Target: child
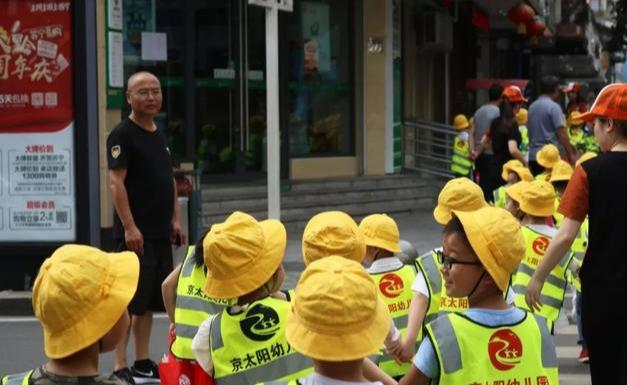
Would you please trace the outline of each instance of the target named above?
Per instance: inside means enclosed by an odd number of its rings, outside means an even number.
[[[522,180],[527,181],[533,180],[533,177],[531,173],[520,161],[514,159],[507,162],[503,165],[501,177],[505,182],[506,184],[493,191],[494,201],[494,207],[505,208],[506,198],[505,188],[514,184]]]
[[[582,153],[586,151],[586,134],[584,130],[584,121],[580,119],[581,112],[577,111],[572,111],[567,119],[568,127],[567,133],[570,142],[573,147],[578,153]]]
[[[399,325],[407,325],[407,321],[411,300],[413,296],[411,286],[416,276],[416,271],[413,266],[405,265],[394,254],[402,251],[399,245],[400,237],[396,222],[390,217],[384,214],[374,214],[365,217],[358,226],[364,235],[367,248],[363,264],[373,279],[378,290],[379,296],[386,304],[394,322]],[[384,372],[393,377],[398,378],[402,377],[409,368],[409,364],[399,365],[388,353],[378,357],[378,365]],[[406,328],[401,326],[400,331],[403,337],[406,333]]]
[[[410,305],[406,334],[401,344],[400,361],[409,363],[416,351],[415,346],[417,337],[420,337],[420,331],[423,325],[436,318],[441,312],[462,311],[468,307],[468,302],[466,298],[452,298],[447,296],[444,288],[444,281],[440,270],[440,266],[437,256],[441,249],[440,247],[420,256],[416,261],[417,274],[412,287],[414,295]],[[433,215],[436,222],[443,226],[450,220],[452,210],[475,210],[488,205],[481,189],[478,185],[467,178],[458,178],[448,181],[438,196],[438,204],[434,210]]]
[[[547,144],[540,149],[536,155],[536,160],[540,166],[544,167],[545,171],[535,176],[535,180],[549,181],[552,169],[555,165],[560,159],[560,154],[558,149],[555,145],[551,144]]]
[[[521,384],[533,379],[533,383],[558,384],[558,363],[553,341],[543,319],[507,304],[502,293],[507,289],[510,277],[520,262],[525,252],[524,241],[519,223],[506,210],[492,207],[484,207],[472,212],[453,211],[454,218],[445,226],[443,233],[443,251],[439,253],[447,294],[453,297],[467,297],[471,307],[462,314],[452,313],[442,315],[425,327],[428,338],[423,339],[409,372],[398,385],[418,385],[427,384],[429,380],[439,378],[438,385],[467,384],[506,383],[513,380]]]
[[[526,162],[528,163],[528,150],[529,140],[527,124],[528,122],[528,110],[524,108],[520,108],[515,117],[518,125],[519,131],[521,135],[521,142],[519,146],[519,150],[523,153]]]
[[[451,171],[455,177],[470,177],[473,167],[473,163],[470,156],[469,135],[468,130],[469,132],[470,124],[465,115],[461,114],[455,116],[453,123],[453,128],[458,132],[454,140],[451,162]]]
[[[568,183],[573,173],[573,170],[569,163],[562,160],[560,160],[554,167],[549,181],[553,186],[556,192],[555,206],[555,210],[559,207],[562,195],[565,190]],[[555,211],[553,217],[554,222],[556,227],[559,228],[561,225],[563,219],[563,215],[556,211]]]
[[[205,294],[212,298],[231,300],[237,298],[237,303],[224,309],[201,324],[192,342],[192,350],[198,363],[207,373],[211,374],[216,385],[229,384],[253,384],[265,381],[296,378],[312,371],[312,363],[310,359],[290,349],[285,336],[286,317],[289,312],[289,302],[270,296],[280,288],[285,276],[282,264],[287,241],[285,228],[282,223],[276,220],[257,221],[250,215],[240,212],[234,212],[222,223],[213,225],[203,241],[204,262],[207,267],[207,278],[204,287]]]
[[[370,382],[363,376],[365,358],[378,351],[388,333],[390,318],[385,302],[379,297],[374,283],[362,266],[356,262],[339,256],[329,256],[309,264],[301,276],[296,289],[296,297],[287,321],[287,335],[289,344],[297,351],[313,360],[316,372],[297,381],[270,383],[276,385],[335,385],[344,384],[367,385],[382,385],[382,382]]]
[[[130,326],[130,319],[126,309],[136,291],[139,275],[139,260],[133,252],[107,253],[89,246],[68,244],[59,248],[43,262],[33,288],[32,300],[34,313],[43,327],[45,355],[51,360],[42,366],[27,372],[7,376],[2,379],[2,385],[72,384],[93,385],[128,385],[126,381],[112,374],[104,375],[98,373],[99,354],[112,351]]]
[[[549,182],[539,181],[534,181],[526,184],[511,186],[507,191],[508,195],[519,204],[519,212],[517,216],[521,224],[526,247],[525,255],[512,280],[511,286],[515,294],[515,305],[522,309],[530,310],[526,304],[524,295],[527,284],[543,257],[546,250],[558,230],[546,224],[546,219],[554,214],[555,206],[555,190]],[[567,270],[573,256],[568,252],[553,270],[548,284],[543,287],[542,296],[544,305],[538,314],[546,319],[549,330],[553,330],[553,326],[558,317],[562,307],[567,285]]]

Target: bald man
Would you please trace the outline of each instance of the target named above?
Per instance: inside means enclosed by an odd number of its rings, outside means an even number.
[[[170,154],[165,134],[155,125],[154,118],[161,108],[163,99],[159,80],[150,72],[139,72],[132,75],[128,80],[126,97],[132,111],[129,116],[113,129],[107,139],[107,152],[111,195],[115,209],[113,231],[118,251],[127,250],[134,251],[140,259],[140,276],[137,290],[128,308],[131,316],[131,328],[134,337],[136,358],[133,366],[129,369],[126,354],[130,331],[116,350],[115,374],[132,383],[159,383],[157,366],[149,357],[149,345],[153,311],[164,311],[160,288],[161,283],[173,268],[171,243],[187,243],[179,222],[177,198]]]

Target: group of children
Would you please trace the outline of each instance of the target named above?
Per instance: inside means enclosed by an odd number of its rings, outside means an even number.
[[[451,179],[441,191],[433,216],[443,228],[443,246],[407,262],[407,256],[400,260],[401,244],[397,223],[384,213],[366,216],[359,225],[346,213],[335,211],[320,213],[310,219],[301,238],[305,268],[294,290],[280,291],[285,275],[282,264],[287,242],[286,228],[277,220],[258,221],[244,212],[234,212],[222,223],[215,223],[163,284],[163,297],[172,325],[171,359],[191,364],[195,373],[174,379],[174,384],[305,384],[309,385],[376,384],[424,384],[439,378],[440,384],[509,382],[558,384],[557,361],[551,331],[562,304],[573,256],[569,254],[555,270],[542,293],[544,306],[539,315],[525,312],[524,286],[555,231],[548,224],[555,212],[555,190],[549,181],[531,181],[521,165],[511,164],[504,171],[506,209],[489,206],[479,186],[467,178]],[[46,260],[36,280],[32,303],[44,329],[45,349],[50,361],[36,370],[3,378],[3,385],[28,385],[43,377],[62,380],[71,376],[85,382],[121,384],[119,378],[99,375],[97,355],[111,349],[129,323],[125,310],[135,289],[138,274],[137,257],[131,253],[110,254],[87,246],[65,245]],[[559,166],[553,166],[551,176],[557,178]]]

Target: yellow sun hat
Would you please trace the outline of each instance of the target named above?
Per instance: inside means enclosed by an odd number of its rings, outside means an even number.
[[[556,193],[552,184],[545,181],[534,181],[525,185],[521,192],[519,204],[521,210],[527,214],[540,217],[547,217],[553,215],[555,208],[555,203]]]
[[[551,169],[560,159],[560,154],[558,149],[555,145],[551,144],[547,144],[541,148],[536,155],[536,160],[542,167]]]
[[[523,166],[524,167],[514,167],[512,171],[516,173],[522,182],[523,181],[532,181],[534,178],[530,170],[527,168]]]
[[[524,167],[523,163],[518,160],[514,159],[512,159],[503,164],[501,176],[503,180],[507,182],[508,181],[509,173],[516,167]]]
[[[476,183],[465,177],[451,179],[442,189],[438,197],[438,203],[433,212],[434,219],[441,225],[445,225],[452,219],[451,210],[475,210],[482,207],[487,206],[482,190]]]
[[[205,282],[205,293],[210,297],[218,299],[233,299],[252,292],[266,283],[275,273],[283,260],[287,241],[286,229],[280,221],[271,219],[259,222],[251,216],[245,213],[237,211],[229,216],[225,222],[213,225],[203,241],[204,262],[207,267],[207,278]]]
[[[584,124],[584,121],[580,119],[581,113],[578,111],[575,111],[571,112],[568,118],[570,125],[580,126]]]
[[[530,182],[528,181],[521,181],[505,188],[506,194],[513,200],[519,203],[521,203],[520,202],[522,198],[522,192]]]
[[[520,108],[518,112],[516,114],[515,118],[518,125],[526,125],[528,121],[528,110],[524,108]]]
[[[487,206],[474,211],[467,212],[454,210],[454,214],[461,222],[467,237],[472,248],[485,268],[497,285],[503,292],[507,291],[511,274],[516,270],[525,254],[525,243],[520,224],[509,212],[503,209]]]
[[[453,124],[453,128],[456,130],[460,131],[466,129],[470,126],[470,124],[466,116],[462,114],[459,114],[454,117]]]
[[[399,243],[400,239],[400,235],[397,224],[392,218],[385,214],[373,214],[366,217],[360,222],[359,227],[364,236],[366,246],[376,247],[382,249],[395,253],[401,252]]]
[[[361,263],[365,257],[366,251],[366,246],[363,234],[353,219],[346,213],[339,211],[328,211],[317,214],[309,220],[303,232],[302,249],[304,264],[307,265],[316,260],[333,255],[341,256]]]
[[[553,167],[549,182],[567,181],[571,178],[573,174],[573,170],[569,163],[565,161],[561,160]]]
[[[576,166],[578,166],[586,161],[596,157],[597,155],[596,153],[592,152],[585,152],[576,162]]]
[[[33,287],[32,304],[35,316],[40,320],[43,328],[45,353],[49,358],[56,359],[67,357],[94,344],[109,332],[126,310],[136,290],[139,276],[139,261],[134,252],[107,253],[93,247],[74,244],[67,244],[55,250],[53,254],[43,262]]]
[[[286,336],[289,343],[297,352],[314,359],[333,362],[342,361],[350,361],[364,358],[378,351],[382,346],[390,327],[390,317],[387,306],[378,294],[377,288],[369,274],[358,262],[339,256],[329,256],[309,264],[301,276],[295,290],[295,294],[286,323]]]

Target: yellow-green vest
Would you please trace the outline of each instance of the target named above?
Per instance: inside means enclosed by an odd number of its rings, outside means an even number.
[[[570,144],[574,147],[576,151],[581,152],[585,152],[586,146],[586,140],[584,131],[581,128],[576,131],[572,131],[574,130],[570,127],[567,132],[569,139]]]
[[[28,385],[32,374],[33,370],[30,371],[9,375],[4,376],[1,381],[1,385]]]
[[[542,318],[526,312],[524,319],[517,324],[491,327],[479,323],[459,314],[449,314],[439,317],[425,328],[433,344],[439,367],[439,379],[437,383],[441,385],[474,384],[506,384],[510,383],[525,384],[558,384],[558,363],[554,342]]]
[[[555,225],[557,228],[561,227],[564,218],[563,214],[559,213],[558,210],[559,206],[561,202],[561,197],[557,196],[556,197],[554,206],[555,208],[553,218]]]
[[[551,175],[550,174],[546,172],[543,172],[537,175],[536,175],[534,179],[538,181],[549,181]]]
[[[574,286],[577,292],[581,292],[581,281],[576,273],[582,265],[585,254],[587,250],[589,224],[587,216],[582,223],[578,234],[571,247],[573,257],[571,262],[574,266],[570,267],[567,272],[568,281]]]
[[[526,244],[526,253],[513,277],[511,287],[515,294],[515,305],[520,308],[526,310],[530,310],[527,305],[525,299],[525,292],[531,277],[542,260],[544,253],[547,249],[552,238],[549,235],[536,232],[524,225],[522,229]],[[546,318],[549,329],[552,330],[554,322],[558,319],[560,311],[562,307],[567,285],[567,279],[566,272],[569,264],[572,258],[572,254],[569,251],[561,260],[551,272],[547,278],[540,294],[540,299],[542,303],[541,309],[537,314]]]
[[[429,305],[423,323],[425,325],[430,322],[443,312],[461,312],[467,310],[469,306],[468,299],[464,297],[460,298],[447,297],[443,282],[443,277],[440,270],[441,266],[437,257],[437,251],[442,249],[434,249],[431,252],[424,254],[416,259],[416,268],[421,271],[425,279],[429,293]]]
[[[296,379],[307,375],[313,371],[313,364],[311,359],[298,353],[288,344],[285,334],[286,318],[290,308],[289,302],[271,297],[265,297],[250,304],[242,313],[233,315],[226,309],[212,317],[210,332],[210,345],[213,364],[213,378],[216,385],[230,385],[253,384],[270,381]]]
[[[416,271],[413,266],[404,265],[396,270],[372,274],[370,274],[378,289],[379,296],[386,304],[396,327],[398,328],[402,336],[405,337],[408,322],[409,308],[413,296],[413,292],[411,288],[416,275]],[[412,365],[409,363],[400,365],[386,352],[382,350],[379,355],[375,356],[373,361],[386,373],[393,377],[401,376],[405,374]],[[420,332],[417,336],[417,343],[421,338]]]
[[[204,264],[197,266],[194,261],[193,257],[195,250],[195,246],[190,246],[182,265],[178,280],[176,292],[176,305],[174,314],[175,326],[175,338],[171,347],[171,351],[174,356],[181,359],[196,360],[191,349],[191,342],[197,331],[200,324],[212,315],[220,312],[226,306],[213,303],[204,293],[204,288],[206,277],[206,272]]]
[[[505,207],[506,201],[506,193],[505,186],[502,186],[497,189],[493,191],[494,205],[494,207],[503,208]]]
[[[526,125],[519,125],[519,131],[521,135],[521,142],[519,146],[520,151],[524,153],[528,151],[529,142],[528,129]]]
[[[470,175],[473,165],[472,161],[470,159],[470,147],[467,138],[468,134],[464,132],[459,134],[455,137],[451,161],[451,172],[458,175]]]

